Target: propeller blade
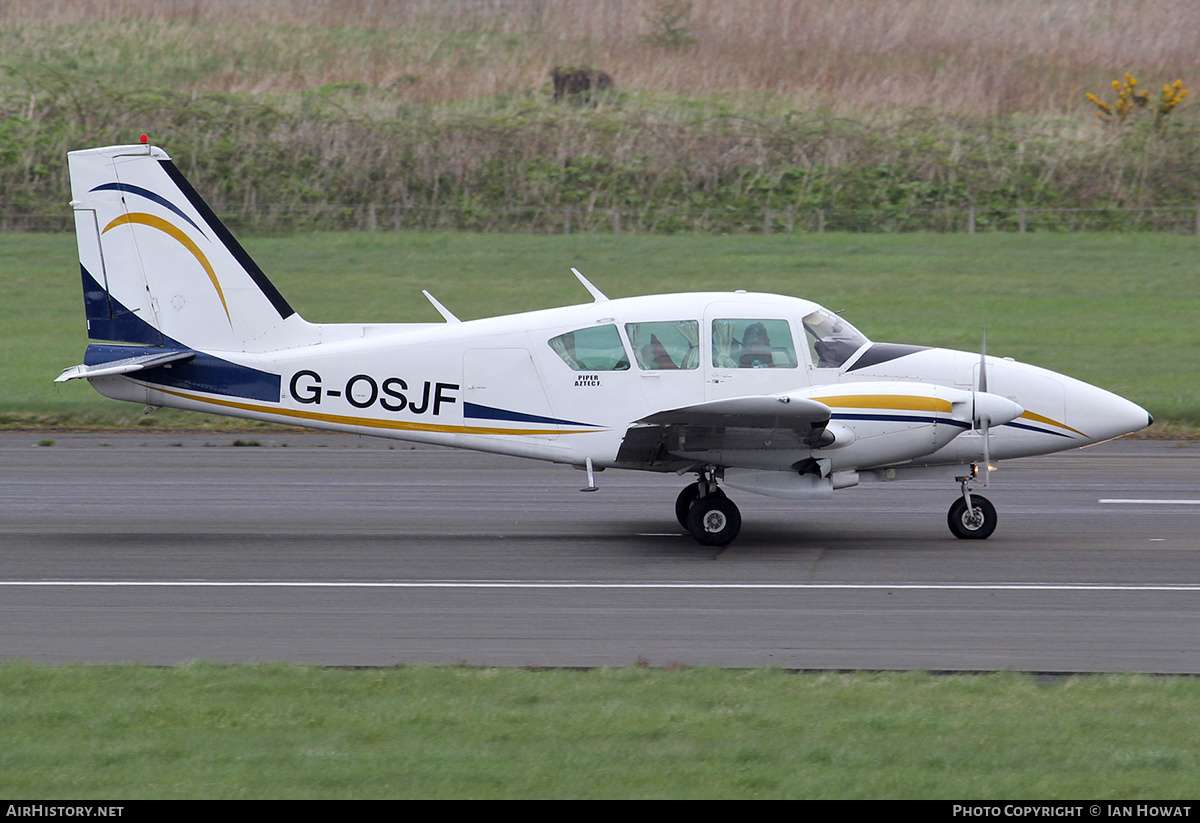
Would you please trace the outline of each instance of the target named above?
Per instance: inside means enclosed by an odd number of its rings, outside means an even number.
[[[981,484],[986,487],[990,470],[990,437],[989,433],[990,415],[983,414],[977,403],[976,417],[983,440],[983,455],[984,469]],[[988,392],[986,365],[986,330],[982,334],[980,362],[977,392]]]
[[[986,332],[984,330],[981,345],[981,355],[980,359],[979,384],[976,390],[985,392],[988,391],[986,369]]]
[[[986,487],[988,482],[988,476],[991,470],[990,461],[990,447],[989,426],[986,417],[981,428],[983,443],[984,469],[981,484]]]

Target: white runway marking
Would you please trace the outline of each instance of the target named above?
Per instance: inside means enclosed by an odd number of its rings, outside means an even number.
[[[1200,505],[1200,500],[1190,499],[1100,499],[1098,503],[1105,504],[1136,504],[1159,505]]]
[[[674,590],[846,590],[989,591],[1045,591],[1056,592],[1079,591],[1108,592],[1200,592],[1200,583],[1162,584],[1139,584],[957,583],[705,583],[673,582],[592,582],[554,581],[390,581],[368,582],[340,581],[69,581],[36,580],[32,581],[0,581],[0,587],[186,588],[381,589],[517,589]]]

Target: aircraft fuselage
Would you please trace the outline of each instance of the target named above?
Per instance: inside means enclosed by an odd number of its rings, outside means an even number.
[[[236,383],[217,385],[219,366],[172,364],[133,375],[92,379],[98,391],[116,399],[449,446],[576,464],[590,458],[597,468],[621,466],[618,455],[629,422],[662,410],[726,398],[794,393],[815,398],[839,396],[838,387],[868,383],[920,382],[969,392],[976,383],[981,355],[944,349],[862,342],[837,366],[818,363],[803,321],[821,307],[803,299],[762,294],[698,293],[627,298],[459,323],[317,326],[328,343],[260,353],[208,351],[212,357],[244,368],[243,382],[268,384],[254,392]],[[992,431],[991,458],[997,460],[1074,448],[1126,432],[1131,421],[1145,424],[1145,412],[1116,395],[1054,372],[1003,358],[987,357],[991,392],[1018,402],[1025,413]],[[850,453],[838,448],[827,450],[835,471],[876,468],[898,462],[908,466],[962,465],[983,459],[981,437],[960,427],[947,445],[915,457],[892,459],[887,453],[848,461]],[[772,341],[785,352],[776,363],[749,365],[721,363],[715,337],[729,320],[734,327],[765,321],[790,337]],[[880,436],[881,416],[901,417],[909,432],[922,427],[937,430],[939,417],[884,407],[834,409],[833,424],[851,429],[860,441]],[[620,348],[588,359],[577,352],[574,363],[551,343],[563,335],[603,328]],[[657,362],[633,354],[634,345],[650,345],[631,336],[684,323],[693,336]],[[814,450],[774,450],[769,445],[742,450],[749,467],[781,470]]]

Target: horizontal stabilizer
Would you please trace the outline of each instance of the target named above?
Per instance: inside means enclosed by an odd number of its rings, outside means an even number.
[[[195,358],[196,352],[188,350],[172,350],[160,353],[138,356],[92,365],[77,365],[66,369],[53,382],[63,382],[75,379],[120,375],[127,374],[172,363]]]

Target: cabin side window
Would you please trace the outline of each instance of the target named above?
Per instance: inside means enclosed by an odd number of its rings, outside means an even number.
[[[713,342],[712,361],[714,368],[797,368],[798,362],[789,323],[785,320],[771,319],[715,319],[712,326]]]
[[[630,323],[624,326],[639,367],[644,370],[693,370],[699,367],[699,323],[694,320]]]
[[[547,342],[551,348],[573,371],[614,371],[629,370],[630,362],[616,326],[610,324],[576,330],[552,338]]]

